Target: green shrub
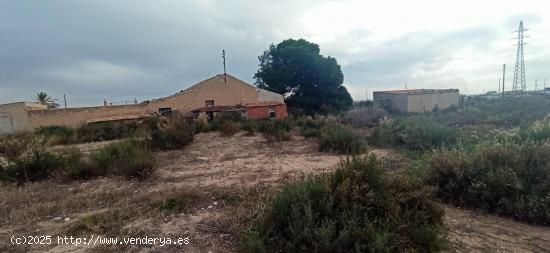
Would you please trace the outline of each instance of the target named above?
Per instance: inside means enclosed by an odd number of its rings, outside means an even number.
[[[342,121],[355,127],[373,127],[379,124],[380,120],[388,116],[388,113],[381,108],[375,107],[358,107],[347,112],[343,115],[341,119]]]
[[[32,136],[27,133],[18,133],[16,134],[11,134],[5,135],[0,138],[0,158],[3,157],[9,161],[17,160],[25,153],[31,144],[33,140]]]
[[[403,143],[408,147],[414,149],[426,150],[443,145],[453,145],[458,139],[459,135],[457,129],[438,123],[421,118],[413,118],[404,122],[400,133],[400,137]]]
[[[222,124],[227,121],[234,122],[240,122],[244,119],[239,112],[219,112],[211,122],[209,122],[210,128],[210,130],[215,131],[219,131]]]
[[[301,133],[306,139],[309,138],[317,138],[321,136],[321,132],[320,129],[310,128],[306,129],[302,129],[301,132]]]
[[[65,126],[47,126],[45,127],[40,127],[36,132],[36,134],[41,135],[45,137],[50,139],[51,143],[54,145],[63,145],[75,143],[77,142],[76,133],[75,129]]]
[[[76,136],[78,142],[89,142],[110,140],[122,138],[134,137],[138,133],[140,129],[144,129],[146,127],[144,125],[140,125],[137,121],[130,121],[128,122],[104,122],[87,124],[80,127],[76,129]]]
[[[388,119],[381,121],[380,125],[374,129],[368,139],[373,145],[385,147],[403,145],[408,148],[418,150],[428,150],[439,147],[443,145],[453,145],[459,138],[459,134],[457,129],[449,126],[432,121],[428,118],[418,116],[416,117],[412,117],[394,120]]]
[[[96,176],[99,174],[95,172],[93,167],[88,163],[84,161],[82,155],[81,151],[77,148],[67,148],[60,151],[58,153],[62,158],[64,162],[62,167],[59,172],[60,175],[69,179],[85,179]]]
[[[267,251],[264,244],[262,239],[257,231],[251,230],[249,230],[244,232],[241,236],[241,240],[239,246],[239,252],[244,253],[267,253]]]
[[[6,180],[21,183],[31,181],[43,180],[51,177],[57,169],[63,167],[63,160],[58,156],[52,153],[41,150],[33,150],[26,156],[23,159],[14,161],[6,166],[4,169],[2,177]]]
[[[433,153],[429,156],[430,167],[425,180],[435,187],[437,195],[445,201],[456,204],[480,208],[495,213],[510,216],[525,221],[546,225],[550,225],[550,143],[545,143],[540,145],[507,143],[508,144],[490,143],[485,143],[470,154],[463,150],[440,150]]]
[[[193,127],[186,119],[181,116],[175,115],[168,118],[164,118],[159,122],[158,129],[152,130],[151,137],[152,147],[163,150],[170,150],[183,148],[192,142],[194,138],[195,129]]]
[[[243,237],[244,244],[259,251],[247,251],[250,252],[261,252],[265,245],[273,252],[426,252],[436,252],[445,248],[447,244],[445,238],[443,220],[443,210],[433,199],[429,190],[399,177],[390,179],[384,173],[380,163],[374,156],[357,157],[343,161],[334,173],[320,176],[306,178],[284,186],[274,199],[265,218],[264,224],[257,232],[261,234],[249,233]]]
[[[243,120],[241,123],[241,130],[245,131],[247,136],[251,136],[255,134],[258,130],[260,126],[259,125],[258,121],[253,119],[246,119],[248,120]]]
[[[321,133],[319,141],[319,150],[324,151],[334,152],[342,154],[358,154],[366,152],[366,144],[362,137],[355,133],[354,133],[352,129],[346,126],[336,123],[326,124],[321,130]]]
[[[221,137],[222,136],[232,136],[237,133],[239,132],[239,123],[238,123],[231,121],[223,121],[220,126],[219,129]]]
[[[199,118],[195,120],[194,125],[195,133],[208,132],[211,130],[209,125],[207,121]]]
[[[145,142],[132,139],[123,141],[112,143],[90,154],[90,159],[95,172],[99,175],[111,175],[124,176],[128,178],[138,178],[140,179],[149,177],[154,171],[154,155],[147,147]]]
[[[263,135],[265,139],[269,142],[278,142],[290,140],[291,136],[290,132],[291,126],[287,121],[281,120],[265,120],[260,124],[259,130]]]

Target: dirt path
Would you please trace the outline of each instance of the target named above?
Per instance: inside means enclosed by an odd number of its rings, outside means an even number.
[[[482,213],[479,211],[461,209],[454,207],[446,206],[445,211],[446,211],[445,220],[449,228],[449,238],[457,252],[550,252],[550,227],[534,226],[519,222],[514,221],[510,219]]]

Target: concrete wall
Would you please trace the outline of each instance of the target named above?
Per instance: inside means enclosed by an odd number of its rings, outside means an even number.
[[[45,110],[48,106],[32,103],[22,102],[13,103],[0,105],[0,134],[13,132],[17,131],[24,130],[28,127],[28,112],[33,112],[39,110]]]
[[[427,94],[420,94],[408,95],[407,112],[430,112],[437,108],[443,110],[448,108],[453,105],[458,106],[459,100],[459,95],[458,91],[454,92],[450,92]]]
[[[41,126],[62,125],[76,127],[85,124],[87,120],[96,118],[109,117],[132,114],[136,114],[148,112],[148,107],[144,104],[140,104],[136,105],[103,106],[94,107],[72,108],[62,109],[44,110],[28,111],[28,124],[27,129],[34,129]]]
[[[380,105],[389,104],[392,108],[401,112],[430,112],[436,108],[443,110],[448,108],[453,105],[458,106],[459,100],[459,94],[458,90],[451,91],[417,92],[411,90],[410,95],[407,91],[389,92],[374,92],[373,97],[374,103]]]
[[[398,94],[382,92],[374,92],[373,95],[373,102],[378,105],[385,105],[390,106],[394,109],[401,112],[406,112],[408,107],[408,99],[406,94]]]

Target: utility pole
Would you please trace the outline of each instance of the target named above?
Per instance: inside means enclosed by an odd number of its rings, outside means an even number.
[[[539,90],[538,89],[538,79],[536,79],[535,82],[535,91]]]
[[[526,92],[526,79],[525,74],[524,53],[524,45],[527,43],[524,43],[524,38],[528,36],[524,36],[524,32],[529,29],[524,29],[522,20],[520,22],[519,27],[517,31],[513,31],[518,33],[517,40],[517,47],[516,60],[514,72],[513,90],[516,91]]]
[[[367,102],[369,97],[368,94],[368,88],[365,88],[365,93],[366,97],[365,102]]]
[[[67,107],[66,94],[63,95],[64,99],[64,104],[66,110]]]
[[[497,93],[501,92],[501,78],[499,78],[498,89],[497,90],[498,92]]]
[[[226,52],[223,48],[222,51],[223,64],[224,74],[224,81],[225,85],[227,83],[226,80],[227,82],[226,77]]]
[[[502,96],[504,96],[505,90],[505,78],[506,68],[506,64],[503,64],[502,83]]]

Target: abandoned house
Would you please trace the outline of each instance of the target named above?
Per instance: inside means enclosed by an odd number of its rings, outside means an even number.
[[[101,122],[134,119],[175,111],[187,113],[193,113],[197,117],[214,117],[216,113],[230,111],[239,112],[243,117],[256,118],[285,118],[287,114],[287,108],[282,95],[255,87],[230,75],[219,74],[194,85],[173,95],[140,103],[128,105],[109,105],[90,107],[55,109],[47,109],[46,106],[30,102],[19,102],[0,105],[0,133],[29,130],[43,126],[62,125],[75,127],[80,125]]]
[[[413,89],[411,90],[403,90],[381,91],[373,92],[373,99],[375,104],[387,109],[402,112],[430,112],[436,110],[445,110],[452,106],[458,106],[459,102],[459,89]]]

